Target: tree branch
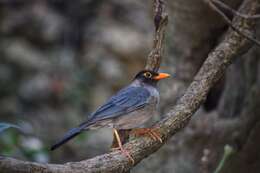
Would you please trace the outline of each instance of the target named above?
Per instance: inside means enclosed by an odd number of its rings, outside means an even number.
[[[186,126],[194,113],[204,101],[208,92],[215,84],[225,71],[230,63],[239,55],[249,49],[252,44],[243,36],[232,30],[228,30],[223,40],[209,55],[191,84],[183,96],[178,102],[177,105],[168,112],[166,118],[156,124],[162,134],[162,138],[164,143],[172,136]],[[22,161],[10,158],[0,157],[0,167],[1,173],[25,173],[29,172],[40,173],[78,173],[111,172],[124,172],[131,169],[133,166],[124,155],[123,156],[119,150],[95,157],[94,158],[78,162],[72,162],[61,165],[55,164],[44,164]],[[142,137],[129,142],[124,146],[130,153],[134,159],[136,164],[159,149],[163,144],[146,137]],[[253,36],[254,28],[254,21],[245,19],[238,16],[236,16],[233,21],[233,25],[240,28],[240,30]],[[258,4],[257,0],[245,0],[242,5],[239,12],[248,15],[252,15],[256,14]]]
[[[158,71],[159,69],[162,56],[163,48],[163,44],[162,44],[164,40],[165,30],[166,26],[168,22],[168,16],[164,11],[165,5],[163,1],[164,0],[154,0],[154,20],[155,30],[155,34],[153,42],[153,48],[149,54],[147,60],[145,69],[154,71]]]
[[[234,25],[233,25],[231,20],[213,3],[213,1],[214,0],[205,0],[214,11],[215,11],[226,21],[229,26],[230,27],[235,31],[243,36],[254,43],[258,46],[260,47],[260,41],[254,38],[254,35],[249,35],[239,29],[239,27],[237,27]],[[239,12],[236,14],[240,14]],[[240,17],[242,16],[240,15],[239,15]],[[215,2],[216,2],[218,1],[214,1]],[[242,15],[245,16],[247,15]],[[247,16],[249,16],[248,14]],[[255,16],[254,14],[253,16]]]
[[[258,19],[260,18],[260,14],[252,15],[248,15],[240,13],[234,9],[230,7],[223,2],[219,0],[210,0],[213,2],[217,4],[222,7],[222,8],[227,10],[234,14],[235,15],[248,19]]]

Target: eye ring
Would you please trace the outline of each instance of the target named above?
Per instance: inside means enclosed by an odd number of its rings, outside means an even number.
[[[149,72],[145,72],[144,75],[146,78],[151,78],[152,76],[153,75]]]

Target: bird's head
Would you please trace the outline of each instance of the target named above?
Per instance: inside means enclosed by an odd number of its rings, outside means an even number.
[[[137,74],[134,79],[144,83],[152,85],[156,85],[159,80],[164,79],[170,77],[170,75],[166,73],[160,73],[148,70],[144,70],[137,73]]]

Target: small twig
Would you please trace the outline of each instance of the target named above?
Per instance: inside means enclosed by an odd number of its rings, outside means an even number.
[[[161,21],[162,17],[163,5],[164,5],[162,0],[155,0],[154,5],[154,20],[155,30],[156,32],[159,28]]]
[[[146,64],[145,69],[154,71],[158,71],[159,69],[162,56],[163,48],[163,43],[165,31],[165,27],[166,27],[168,21],[168,17],[166,13],[164,12],[165,10],[165,4],[163,0],[154,0],[154,16],[155,34],[153,43],[153,47],[151,51],[148,56]]]
[[[254,43],[258,46],[260,46],[260,41],[248,35],[243,32],[241,32],[238,28],[233,25],[231,20],[215,5],[212,0],[205,0],[213,10],[217,12],[218,14],[222,16],[222,17],[228,24],[231,28],[239,34],[243,36]]]
[[[225,145],[224,149],[224,153],[222,158],[219,164],[214,172],[215,173],[220,173],[220,172],[224,166],[226,162],[235,152],[232,146],[228,145]]]
[[[217,4],[223,8],[231,12],[235,15],[242,17],[246,19],[256,19],[260,18],[260,14],[252,15],[243,14],[232,8],[226,4],[219,0],[210,0],[213,2]]]

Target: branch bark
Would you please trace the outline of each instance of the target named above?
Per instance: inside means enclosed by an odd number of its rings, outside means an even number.
[[[165,32],[165,29],[168,22],[168,17],[167,13],[164,12],[165,6],[163,0],[154,0],[154,16],[155,34],[153,44],[153,48],[148,56],[145,69],[154,71],[158,71],[159,69],[162,57],[163,48],[163,44]]]
[[[172,136],[186,126],[194,113],[204,101],[208,92],[215,84],[225,71],[230,63],[236,58],[236,56],[247,51],[252,44],[244,37],[232,30],[228,30],[223,40],[209,55],[191,84],[185,93],[178,102],[176,106],[169,111],[164,119],[155,125],[160,130],[162,137],[164,143]],[[42,173],[83,173],[87,172],[91,173],[98,172],[124,172],[131,169],[133,166],[124,155],[123,156],[119,150],[95,157],[94,158],[78,162],[70,162],[62,165],[54,164],[45,164],[23,161],[17,160],[12,158],[0,157],[0,169],[2,173],[23,173],[27,172]],[[143,137],[131,141],[125,144],[125,148],[130,152],[137,164],[142,160],[158,150],[163,144],[145,137]],[[254,21],[245,19],[238,16],[236,16],[233,21],[233,25],[240,28],[244,32],[253,35],[254,31]],[[259,4],[257,0],[245,0],[241,6],[239,12],[248,15],[255,15]]]

